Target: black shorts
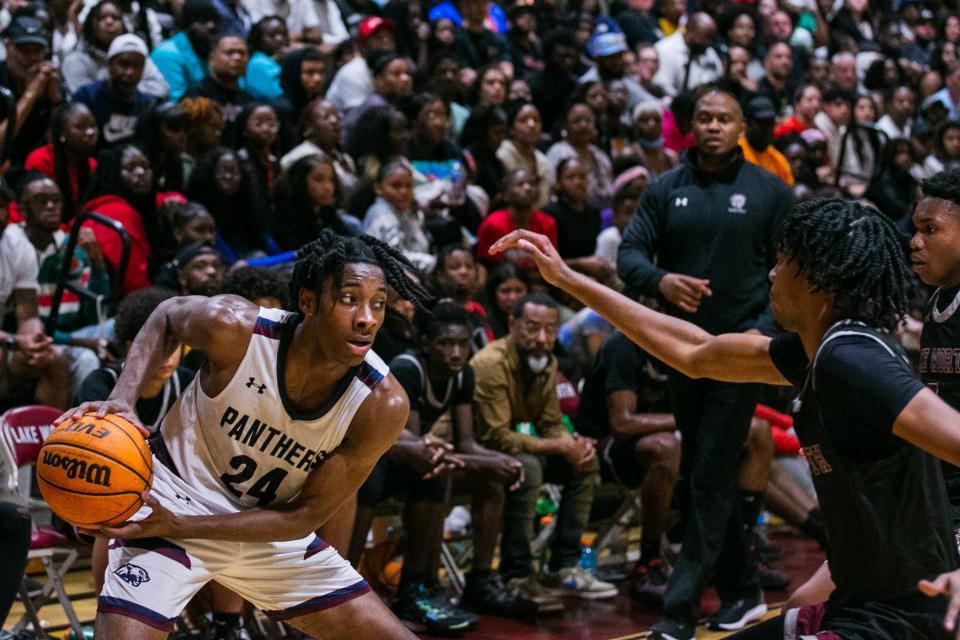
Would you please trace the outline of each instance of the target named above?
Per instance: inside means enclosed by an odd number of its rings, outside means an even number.
[[[447,473],[425,481],[411,466],[385,457],[380,459],[358,492],[358,503],[365,507],[374,507],[390,498],[402,497],[405,501],[441,503],[446,500],[449,478]]]
[[[600,440],[597,450],[601,468],[601,476],[604,482],[612,482],[620,484],[630,489],[634,489],[640,486],[646,473],[646,467],[638,461],[635,451],[635,444],[640,437],[620,438],[608,436]]]

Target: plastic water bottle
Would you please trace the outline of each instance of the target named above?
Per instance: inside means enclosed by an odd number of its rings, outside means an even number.
[[[581,554],[579,562],[579,566],[585,571],[591,575],[595,575],[597,564],[596,555],[592,546],[584,543],[581,547]]]
[[[458,206],[464,204],[466,197],[466,174],[462,163],[458,161],[453,164],[451,175],[451,185],[447,195],[447,203],[453,206]]]

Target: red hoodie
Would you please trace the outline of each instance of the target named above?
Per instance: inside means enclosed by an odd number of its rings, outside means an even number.
[[[149,286],[148,266],[151,250],[141,215],[124,199],[115,195],[103,195],[88,201],[83,209],[98,213],[121,223],[129,234],[131,241],[130,256],[121,291],[124,296],[133,291]],[[113,272],[118,268],[122,253],[122,241],[116,233],[100,224],[89,221],[83,225],[92,228],[106,260]]]

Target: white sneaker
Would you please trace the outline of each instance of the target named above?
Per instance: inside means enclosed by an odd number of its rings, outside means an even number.
[[[607,599],[616,596],[618,592],[617,587],[610,583],[600,580],[579,566],[562,569],[555,573],[547,576],[545,581],[551,586],[558,595],[570,596],[590,600]]]

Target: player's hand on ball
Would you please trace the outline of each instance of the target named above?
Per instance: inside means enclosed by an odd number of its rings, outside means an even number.
[[[949,632],[956,632],[956,638],[960,639],[960,628],[958,628],[958,616],[960,616],[960,569],[951,572],[942,574],[932,581],[924,580],[919,581],[918,588],[925,596],[932,597],[942,595],[950,598],[944,621],[944,628]]]
[[[92,402],[85,402],[72,409],[68,409],[54,421],[55,426],[71,420],[77,420],[85,414],[94,412],[99,419],[108,414],[120,416],[135,426],[145,438],[150,436],[150,432],[142,425],[133,407],[123,401],[109,399],[104,401]]]
[[[497,254],[513,249],[520,250],[531,258],[546,281],[551,284],[562,288],[562,284],[567,281],[573,272],[562,259],[557,251],[546,236],[523,229],[511,232],[492,245],[490,249],[490,254]]]
[[[175,536],[176,530],[176,523],[172,514],[160,505],[158,501],[152,497],[148,491],[143,491],[142,497],[144,505],[150,508],[151,512],[145,519],[134,522],[128,522],[116,527],[100,527],[96,533],[113,538],[123,538],[127,539],[170,536]]]

